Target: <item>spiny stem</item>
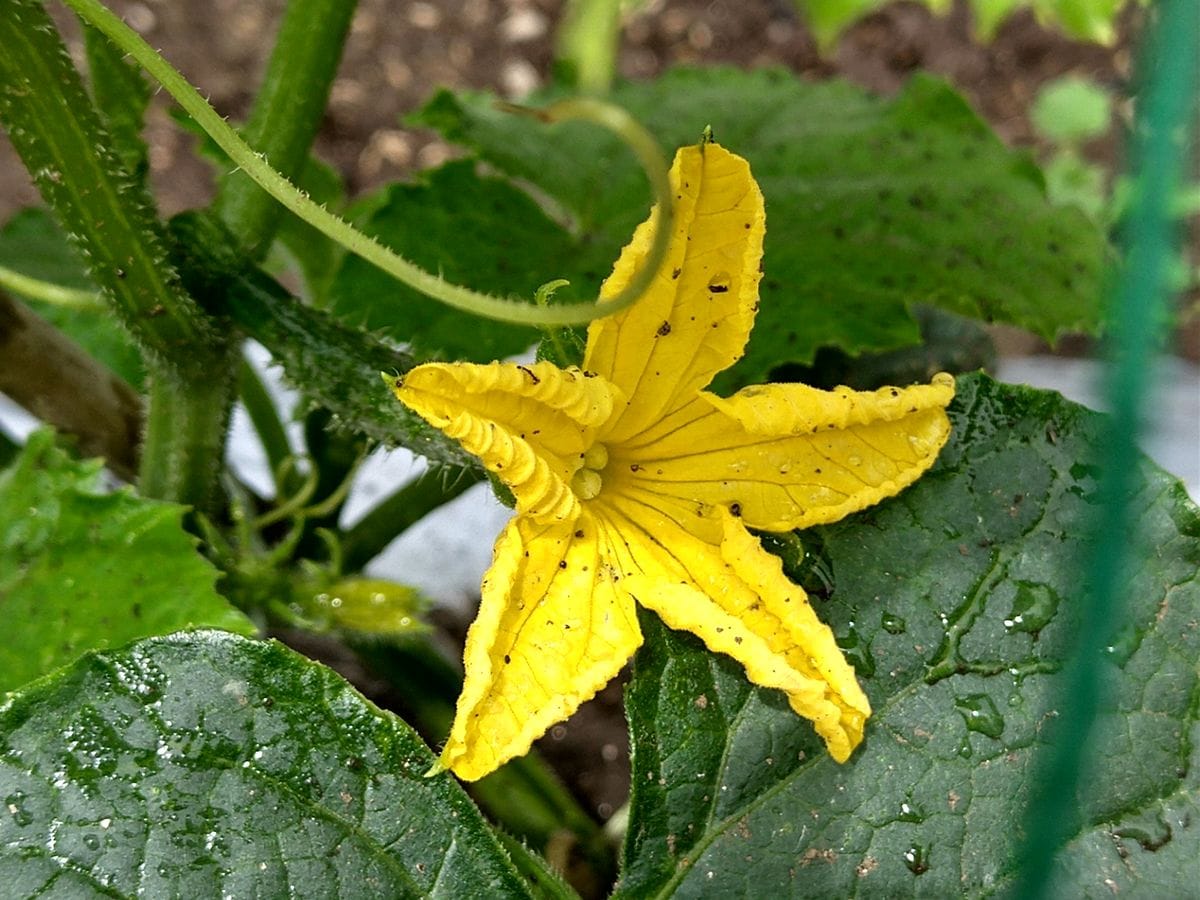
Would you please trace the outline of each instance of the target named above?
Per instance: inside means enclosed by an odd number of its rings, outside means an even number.
[[[252,150],[181,75],[129,27],[96,0],[65,0],[66,4],[140,63],[249,177],[291,211],[337,243],[411,287],[454,308],[503,321],[537,326],[581,324],[594,318],[615,313],[635,302],[656,274],[665,257],[671,230],[673,205],[666,164],[653,138],[628,113],[599,101],[582,99],[562,102],[541,115],[548,121],[588,120],[612,130],[629,145],[645,169],[655,192],[659,212],[652,249],[643,269],[619,295],[606,301],[541,308],[519,299],[495,297],[452,284],[424,270],[353,228],[350,224],[315,203]]]

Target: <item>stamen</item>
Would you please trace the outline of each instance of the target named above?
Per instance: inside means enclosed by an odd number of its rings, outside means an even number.
[[[571,487],[580,500],[590,500],[599,495],[602,485],[602,479],[598,472],[589,468],[582,468],[573,476]]]
[[[584,468],[594,470],[598,472],[604,468],[607,464],[609,459],[609,455],[605,445],[597,443],[592,445],[584,454]]]

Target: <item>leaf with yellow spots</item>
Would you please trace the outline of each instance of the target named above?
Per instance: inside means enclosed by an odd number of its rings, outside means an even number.
[[[583,370],[507,364],[428,364],[390,382],[400,400],[479,458],[514,494],[517,514],[496,543],[494,561],[483,582],[481,611],[467,638],[465,686],[440,764],[467,780],[480,778],[528,748],[552,724],[565,718],[615,676],[642,641],[635,606],[652,608],[669,626],[695,632],[711,650],[734,657],[755,684],[782,690],[795,712],[811,720],[835,760],[845,761],[861,741],[870,707],[831,632],[747,528],[782,531],[835,520],[897,493],[927,471],[950,433],[945,408],[955,392],[952,378],[942,375],[928,385],[859,394],[844,388],[829,393],[797,385],[765,385],[723,399],[705,391],[714,377],[741,357],[756,316],[765,221],[762,196],[744,160],[711,143],[680,149],[671,172],[676,207],[671,248],[645,296],[631,308],[591,323]],[[637,231],[602,290],[602,298],[618,294],[647,258],[654,213]]]

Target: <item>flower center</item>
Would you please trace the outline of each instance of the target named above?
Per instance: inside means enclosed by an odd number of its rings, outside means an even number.
[[[603,444],[595,444],[582,454],[582,466],[577,470],[572,479],[571,486],[575,494],[582,500],[590,500],[599,495],[603,483],[601,474],[609,459],[608,451]]]

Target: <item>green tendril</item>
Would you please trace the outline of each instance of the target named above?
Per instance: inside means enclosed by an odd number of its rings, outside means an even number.
[[[70,288],[25,275],[0,265],[0,287],[9,291],[31,299],[62,307],[81,309],[103,309],[103,301],[99,294],[93,291]]]
[[[65,0],[66,5],[140,64],[168,92],[245,174],[293,213],[338,244],[411,287],[451,307],[506,322],[538,326],[582,324],[600,316],[612,314],[636,302],[649,285],[664,260],[672,228],[672,198],[665,160],[651,135],[625,111],[601,101],[581,98],[564,101],[540,111],[509,107],[549,123],[583,119],[613,131],[632,150],[649,177],[659,210],[650,255],[631,283],[618,296],[601,302],[566,304],[543,307],[519,298],[497,297],[452,284],[406,260],[314,202],[249,147],[189,82],[133,30],[97,0]]]

